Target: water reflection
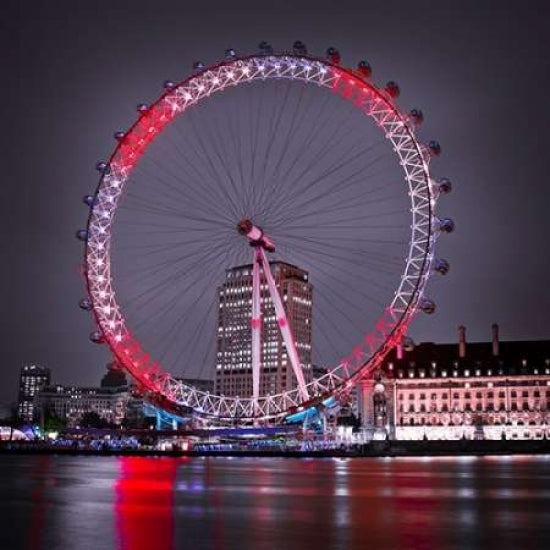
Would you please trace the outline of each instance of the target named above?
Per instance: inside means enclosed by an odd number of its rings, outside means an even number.
[[[179,462],[173,459],[132,457],[123,457],[118,459],[119,472],[115,488],[115,520],[119,550],[172,550],[174,546],[174,483]]]
[[[30,535],[28,547],[31,550],[38,550],[42,547],[44,530],[46,522],[47,495],[46,492],[48,487],[53,485],[54,483],[50,476],[51,456],[40,456],[37,460],[37,468],[33,469],[30,475],[33,484],[33,488],[30,491],[32,502],[32,514],[30,524]]]
[[[550,539],[550,476],[547,459],[534,458],[508,459],[357,460],[239,459],[204,459],[73,457],[0,457],[0,515],[4,529],[0,530],[0,550],[95,550],[99,549],[134,550],[265,550],[376,549],[501,550],[505,548],[547,549]]]

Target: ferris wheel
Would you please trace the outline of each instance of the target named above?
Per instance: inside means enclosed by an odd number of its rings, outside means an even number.
[[[417,131],[424,118],[421,110],[402,111],[396,103],[400,88],[393,81],[380,88],[371,81],[371,65],[361,60],[355,69],[343,67],[338,50],[330,47],[322,58],[310,55],[302,42],[296,42],[290,52],[277,53],[264,41],[256,54],[240,56],[230,48],[221,62],[208,67],[195,62],[191,76],[180,82],[165,81],[162,95],[150,105],[139,104],[137,121],[126,131],[115,133],[117,144],[109,159],[96,165],[101,175],[95,193],[83,198],[90,211],[86,228],[76,234],[85,243],[84,270],[88,294],[79,307],[92,312],[96,328],[89,337],[95,342],[108,345],[120,365],[127,370],[147,397],[170,409],[223,420],[280,420],[297,411],[330,404],[380,364],[388,352],[405,338],[408,325],[417,312],[433,313],[436,304],[424,294],[431,273],[447,274],[450,264],[434,255],[437,236],[453,231],[453,220],[436,216],[436,199],[452,190],[449,179],[432,177],[428,164],[441,153],[438,142],[419,142]],[[213,386],[206,388],[200,382],[210,380]]]

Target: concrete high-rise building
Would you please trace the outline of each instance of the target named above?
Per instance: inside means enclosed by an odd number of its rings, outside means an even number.
[[[252,397],[252,343],[251,320],[252,298],[252,265],[243,265],[226,270],[226,280],[218,289],[218,308],[215,393],[227,396]],[[312,299],[313,289],[306,271],[290,264],[278,261],[269,263],[277,288],[281,297],[303,369],[306,383],[312,380]],[[261,277],[261,313],[262,321],[261,334],[262,340],[260,382],[260,395],[272,395],[295,388],[297,383],[277,321],[274,307],[262,272]]]
[[[24,365],[20,372],[20,377],[18,403],[17,410],[18,418],[23,421],[28,422],[32,422],[35,414],[35,397],[44,387],[49,385],[50,381],[50,369],[37,365]]]

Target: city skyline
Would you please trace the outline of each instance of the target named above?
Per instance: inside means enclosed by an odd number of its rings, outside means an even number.
[[[289,47],[298,37],[319,53],[333,44],[350,60],[368,57],[378,83],[394,77],[402,86],[402,104],[422,108],[427,118],[421,135],[438,139],[444,150],[436,171],[454,181],[453,193],[443,208],[457,223],[457,232],[441,246],[442,254],[451,261],[451,271],[445,279],[430,282],[429,291],[439,305],[435,317],[417,319],[410,331],[415,341],[452,341],[456,324],[466,324],[472,341],[483,340],[487,325],[498,320],[505,339],[542,339],[548,335],[548,294],[543,289],[549,261],[540,251],[537,236],[548,234],[543,206],[548,195],[538,133],[547,126],[547,113],[539,110],[547,78],[541,48],[544,18],[534,6],[517,13],[512,5],[464,3],[459,9],[432,5],[424,9],[403,7],[403,21],[394,21],[397,31],[391,41],[377,29],[392,11],[388,5],[370,14],[368,27],[351,25],[358,7],[351,4],[337,10],[330,4],[317,5],[316,33],[294,22],[285,21],[285,32],[277,30],[285,15],[273,13],[269,22],[243,34],[242,21],[260,21],[260,8],[251,4],[229,17],[229,22],[213,39],[191,33],[191,20],[205,15],[198,6],[180,13],[184,32],[174,33],[170,19],[177,10],[156,12],[155,33],[163,40],[140,46],[132,30],[147,10],[135,3],[129,13],[114,5],[101,17],[82,7],[25,7],[7,2],[3,22],[4,70],[17,85],[2,90],[3,104],[15,106],[10,110],[3,149],[12,159],[5,167],[7,181],[18,183],[7,186],[2,215],[8,229],[2,247],[9,270],[4,271],[4,287],[12,289],[6,297],[3,329],[5,362],[1,399],[8,400],[17,386],[17,373],[24,362],[37,362],[59,370],[61,380],[85,384],[96,378],[110,356],[103,350],[88,343],[89,323],[75,307],[83,292],[79,273],[80,249],[73,239],[74,230],[81,226],[84,214],[78,200],[95,186],[94,164],[111,149],[110,134],[130,123],[135,103],[155,97],[161,82],[168,77],[183,77],[197,57],[209,62],[221,57],[226,46],[253,51],[260,40],[269,39],[277,48]],[[97,41],[94,34],[80,31],[103,25],[112,36],[109,47]],[[40,95],[30,83],[35,81],[41,82]]]
[[[166,1],[134,0],[3,0],[0,5],[0,103],[3,108],[0,254],[2,295],[0,394],[0,517],[0,548],[166,550],[185,547],[278,550],[451,548],[472,550],[547,549],[550,541],[550,321],[549,188],[544,140],[550,119],[547,103],[549,2],[506,0],[390,0]]]

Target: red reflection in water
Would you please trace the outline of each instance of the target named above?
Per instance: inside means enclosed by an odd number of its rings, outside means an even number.
[[[174,550],[174,488],[177,469],[180,462],[174,459],[135,457],[120,457],[119,462],[120,474],[115,486],[116,500],[115,507],[118,550]]]
[[[29,531],[30,535],[29,542],[29,550],[37,550],[42,548],[46,509],[48,505],[45,493],[48,487],[55,483],[48,477],[51,460],[51,456],[40,456],[38,461],[37,468],[33,469],[30,477],[35,484],[30,494],[33,504],[31,522]]]
[[[394,470],[401,475],[393,476],[392,484],[396,495],[393,501],[396,516],[403,519],[396,528],[395,533],[401,547],[407,547],[425,550],[436,550],[442,548],[433,523],[438,514],[438,507],[442,504],[430,490],[434,488],[434,478],[422,475],[418,476],[413,472],[409,472],[407,464],[398,462],[394,466]],[[418,496],[411,496],[418,490]]]

